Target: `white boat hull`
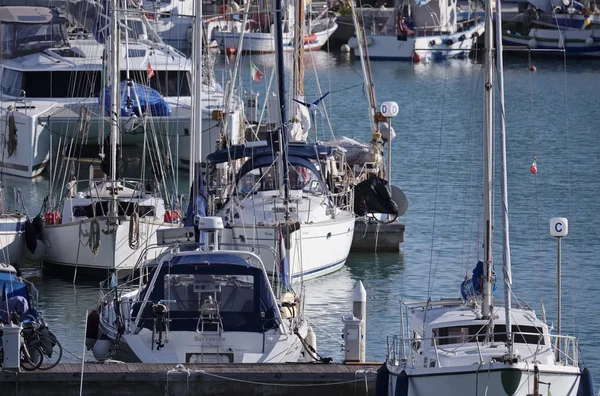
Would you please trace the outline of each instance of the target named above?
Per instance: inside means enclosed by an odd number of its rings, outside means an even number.
[[[419,36],[400,36],[384,34],[370,35],[366,36],[368,58],[371,60],[407,60],[412,61],[417,55],[419,59],[441,60],[451,58],[456,58],[467,57],[474,47],[478,37],[484,33],[484,23],[478,23],[469,29],[460,32],[437,35]],[[356,37],[352,37],[348,43],[350,47],[354,49],[356,59],[360,59],[360,55],[357,49],[357,42]]]
[[[153,219],[139,219],[140,232],[139,247],[134,250],[130,245],[129,240],[130,218],[126,217],[119,218],[118,225],[107,226],[108,217],[99,217],[55,225],[44,225],[43,234],[46,251],[45,263],[51,265],[93,272],[114,270],[118,271],[119,277],[123,277],[131,273],[143,253],[146,260],[154,261],[165,248],[157,248],[146,251],[145,248],[152,245],[156,245],[156,232],[160,227],[179,226]],[[94,220],[98,221],[100,228],[100,242],[97,252],[93,252],[89,245],[90,231]],[[114,232],[106,232],[110,229],[114,229]]]
[[[355,219],[353,215],[347,212],[342,212],[334,219],[310,223],[301,224],[300,229],[291,234],[288,260],[292,282],[297,282],[323,276],[341,269],[345,263],[350,250],[353,237]],[[222,234],[222,246],[227,249],[248,250],[254,245],[255,251],[265,264],[267,272],[275,273],[279,272],[279,268],[273,268],[274,258],[273,251],[278,253],[279,243],[279,226],[265,226],[250,224],[243,226],[235,226],[226,228]]]
[[[519,363],[513,364],[493,363],[477,365],[428,368],[408,368],[404,371],[408,377],[408,387],[407,392],[401,392],[403,379],[398,380],[403,370],[398,366],[388,366],[390,373],[387,395],[418,396],[428,396],[438,394],[442,389],[445,396],[483,395],[494,396],[525,396],[533,394],[534,376],[534,364]],[[540,365],[538,367],[540,371],[539,378],[539,396],[557,395],[566,396],[575,396],[578,392],[580,377],[579,367],[555,365]]]
[[[600,57],[600,30],[596,29],[586,30],[564,30],[542,29],[534,28],[530,30],[528,35],[519,35],[511,33],[508,31],[503,31],[503,42],[505,45],[526,46],[532,49],[549,50],[556,50],[557,55],[561,51],[563,47],[568,55],[587,57]]]
[[[23,235],[26,219],[26,215],[2,215],[0,218],[0,248],[3,252],[0,252],[0,262],[4,262],[12,265],[18,263],[21,259],[23,248]]]
[[[274,53],[276,48],[274,33],[247,32],[243,34],[242,48],[242,52],[256,53],[261,54]],[[212,37],[211,43],[217,46],[221,51],[225,51],[229,48],[238,49],[241,33],[223,29],[215,29],[209,26],[209,37]],[[305,40],[304,49],[308,51],[319,50],[325,45],[330,36],[334,33],[338,26],[334,21],[330,26],[319,31],[306,36]],[[289,52],[293,51],[293,33],[284,33],[283,43],[284,51]],[[217,21],[209,23],[216,24],[220,22]]]

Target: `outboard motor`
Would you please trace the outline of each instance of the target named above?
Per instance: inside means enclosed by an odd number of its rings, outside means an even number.
[[[155,342],[157,346],[157,351],[164,347],[163,340],[163,332],[167,332],[165,337],[165,341],[168,342],[168,329],[166,315],[168,311],[166,304],[161,302],[153,305],[153,311],[155,316],[154,323],[154,334],[158,334],[158,338]]]

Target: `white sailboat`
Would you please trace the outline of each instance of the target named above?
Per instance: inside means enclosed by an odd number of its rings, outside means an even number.
[[[102,274],[104,279],[108,273],[116,273],[118,278],[130,274],[140,258],[151,261],[160,253],[160,249],[152,250],[152,257],[146,248],[156,244],[156,230],[162,226],[179,227],[179,217],[174,210],[166,211],[164,199],[159,194],[148,192],[143,182],[128,182],[120,176],[118,162],[119,120],[120,116],[119,105],[116,95],[110,95],[109,103],[110,115],[110,152],[105,160],[108,165],[102,169],[103,175],[97,175],[91,165],[87,190],[77,192],[77,180],[70,181],[65,199],[60,193],[57,198],[59,210],[55,210],[52,205],[46,217],[43,233],[46,249],[45,266],[50,267],[65,267],[71,270]],[[108,37],[111,43],[106,46],[107,50],[109,76],[108,83],[110,90],[108,94],[116,92],[119,86],[119,59],[118,55],[120,31],[116,8],[107,10],[112,29]]]
[[[483,260],[478,263],[471,277],[463,282],[461,288],[462,298],[410,303],[402,302],[402,324],[410,313],[410,325],[402,329],[402,336],[391,341],[385,366],[379,372],[381,394],[400,396],[431,395],[441,393],[452,396],[475,394],[523,396],[581,395],[591,396],[593,391],[589,386],[591,375],[579,367],[577,338],[553,333],[548,325],[536,316],[535,312],[523,303],[512,306],[512,282],[508,216],[505,125],[502,117],[500,150],[502,198],[503,262],[504,302],[494,301],[492,295],[496,278],[492,263],[493,210],[493,108],[494,86],[499,87],[501,114],[504,116],[502,56],[501,37],[497,37],[496,52],[499,78],[496,83],[493,78],[493,34],[486,34],[484,89],[485,102],[484,113],[485,126],[483,144],[484,153],[483,214]],[[492,8],[489,0],[486,5],[486,32],[492,33]],[[497,23],[500,27],[500,2],[497,2]]]
[[[296,282],[328,274],[342,268],[348,256],[353,237],[355,215],[352,210],[352,195],[345,176],[347,171],[343,150],[304,142],[289,143],[296,137],[305,140],[308,133],[307,127],[300,122],[285,122],[280,120],[288,120],[283,63],[284,34],[283,11],[277,14],[276,28],[279,112],[280,128],[273,132],[267,142],[255,142],[234,146],[227,150],[213,153],[207,157],[209,186],[216,180],[226,192],[220,195],[218,189],[214,189],[214,213],[224,219],[226,226],[222,236],[223,245],[243,250],[251,249],[259,254],[270,273],[277,273],[282,268],[286,268],[286,282]],[[297,39],[294,43],[295,52],[293,97],[296,102],[292,108],[295,114],[294,119],[303,119],[299,115],[303,107],[299,103],[304,101],[303,42]],[[303,7],[300,3],[294,37],[303,37]],[[279,264],[271,267],[273,252],[278,252]],[[226,168],[231,174],[223,178],[223,165],[228,164],[234,165]]]

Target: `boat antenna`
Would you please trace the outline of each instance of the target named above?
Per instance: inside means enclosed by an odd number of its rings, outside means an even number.
[[[483,285],[482,315],[486,319],[492,319],[493,304],[492,293],[494,280],[492,254],[493,232],[493,214],[492,210],[493,196],[493,161],[492,157],[493,149],[493,42],[494,38],[492,20],[492,8],[489,0],[487,0],[485,15],[485,32],[484,65],[484,169],[483,208],[484,232],[484,238]],[[487,328],[493,326],[492,320]]]
[[[281,127],[279,131],[282,150],[280,151],[281,167],[283,174],[282,181],[284,193],[284,201],[287,208],[289,201],[289,174],[287,154],[288,144],[288,131],[287,112],[285,86],[284,71],[283,33],[283,4],[282,0],[275,0],[276,14],[275,20],[276,22],[276,62],[278,74],[277,76],[278,86],[278,94],[280,106],[281,123]],[[286,222],[289,218],[289,211],[286,207],[285,216]]]
[[[511,318],[511,289],[512,283],[509,232],[508,203],[507,176],[506,141],[506,127],[504,93],[503,62],[503,53],[502,38],[501,5],[499,0],[496,4],[496,61],[499,96],[500,115],[501,175],[502,222],[503,254],[502,253],[503,262],[504,298],[505,311],[506,343],[508,351],[507,358],[512,361],[513,355],[512,323]]]

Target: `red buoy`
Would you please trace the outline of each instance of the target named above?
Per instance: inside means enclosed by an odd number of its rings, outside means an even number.
[[[413,55],[413,62],[415,63],[419,63],[421,60],[421,58],[419,54],[415,53]]]
[[[46,212],[44,216],[45,222],[48,226],[49,225],[61,224],[61,215],[59,211],[49,211],[51,212]]]

